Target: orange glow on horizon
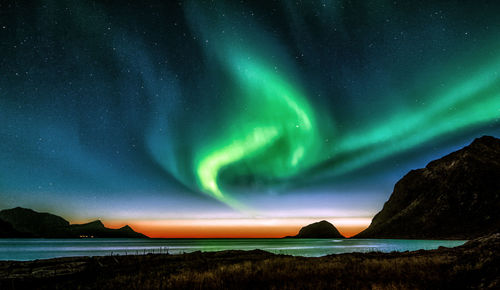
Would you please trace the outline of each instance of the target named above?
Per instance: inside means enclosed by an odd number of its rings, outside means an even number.
[[[285,236],[289,236],[296,235],[303,226],[319,221],[321,219],[301,219],[297,218],[287,219],[259,219],[195,219],[163,220],[109,221],[105,222],[106,226],[112,228],[119,228],[127,224],[136,231],[144,234],[152,238],[281,238]],[[370,224],[371,219],[365,218],[333,218],[335,219],[325,219],[330,222],[338,229],[340,233],[346,237],[350,237],[360,232]]]

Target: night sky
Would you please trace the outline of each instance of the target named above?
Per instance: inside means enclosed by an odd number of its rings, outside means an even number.
[[[84,222],[99,218],[108,226],[128,225],[149,235],[163,237],[271,237],[292,234],[309,222],[327,218],[348,236],[367,226],[389,197],[395,183],[410,170],[425,166],[428,162],[460,148],[483,135],[500,136],[500,1],[491,1],[189,1],[60,1],[1,1],[0,10],[0,209],[22,206],[61,215],[72,222]]]

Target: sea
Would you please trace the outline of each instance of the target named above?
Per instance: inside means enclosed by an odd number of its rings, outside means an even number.
[[[91,238],[87,239],[0,239],[0,260],[14,260],[23,261],[61,257],[84,256],[129,255],[154,253],[175,254],[189,253],[196,251],[249,250],[259,249],[277,254],[312,257],[316,257],[334,254],[357,252],[381,252],[426,250],[435,249],[441,246],[446,247],[454,247],[464,244],[466,240],[413,240],[391,239],[106,239]]]

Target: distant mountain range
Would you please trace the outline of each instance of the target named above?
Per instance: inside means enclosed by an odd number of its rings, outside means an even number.
[[[344,238],[336,228],[330,223],[324,220],[323,221],[317,222],[306,226],[300,229],[299,233],[295,236],[288,236],[285,238]]]
[[[83,237],[106,238],[148,238],[147,236],[136,232],[128,226],[117,229],[112,229],[106,228],[100,220],[84,224],[71,224],[61,217],[48,213],[40,213],[30,209],[18,207],[0,211],[0,238],[76,238]]]
[[[374,217],[370,226],[354,238],[384,238],[419,239],[470,239],[489,234],[500,232],[500,139],[488,136],[484,136],[475,140],[469,145],[440,159],[431,162],[423,169],[412,170],[395,185],[393,193],[380,212]]]

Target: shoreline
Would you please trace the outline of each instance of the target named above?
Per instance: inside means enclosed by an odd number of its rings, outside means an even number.
[[[320,257],[335,254],[358,252],[364,253],[374,251],[387,253],[394,251],[399,252],[436,249],[440,246],[447,247],[455,247],[463,245],[467,241],[439,240],[357,239],[218,239],[159,239],[155,240],[147,239],[140,240],[132,239],[97,239],[92,239],[24,240],[12,239],[0,241],[0,261],[29,261],[65,257],[79,257],[123,255],[168,254],[180,254],[198,251],[209,252],[229,250],[251,250],[258,249],[270,252],[270,253],[309,257]]]
[[[105,289],[120,288],[126,289],[143,288],[202,288],[206,289],[227,288],[288,288],[293,289],[314,288],[319,289],[352,288],[411,288],[415,289],[434,288],[500,288],[500,233],[469,241],[461,246],[450,248],[441,247],[435,250],[421,250],[409,252],[399,252],[383,253],[378,252],[337,254],[313,258],[270,253],[262,250],[243,251],[233,250],[214,252],[196,252],[181,254],[159,254],[53,258],[44,260],[26,261],[0,261],[0,289],[39,288],[45,289],[54,288],[64,289],[75,288]]]

